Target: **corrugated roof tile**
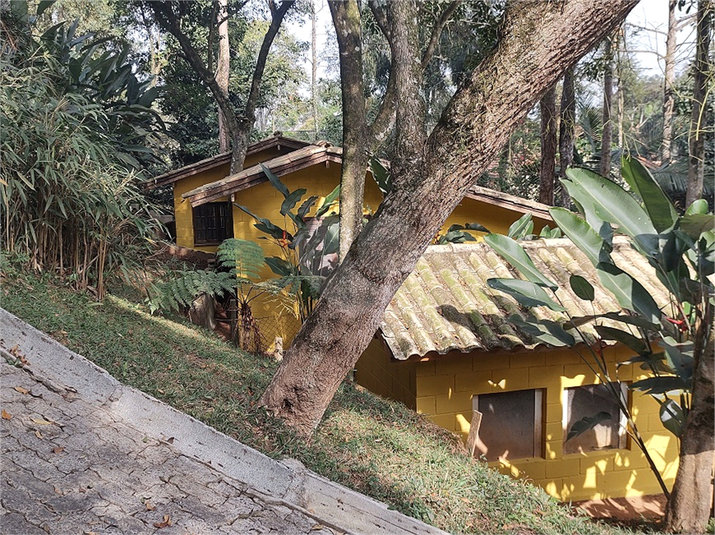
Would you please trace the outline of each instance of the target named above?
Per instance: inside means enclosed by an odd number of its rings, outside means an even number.
[[[423,357],[429,353],[445,354],[451,351],[469,352],[476,349],[484,351],[513,351],[519,349],[532,349],[543,344],[511,323],[508,318],[515,314],[524,319],[529,314],[561,323],[567,321],[567,315],[541,307],[528,311],[506,294],[489,288],[486,281],[490,278],[518,276],[516,270],[500,257],[485,243],[432,246],[427,250],[387,308],[381,328],[382,335],[397,360]],[[590,262],[567,238],[547,240],[538,240],[522,243],[537,267],[559,286],[558,297],[573,318],[621,310],[610,293],[603,289]],[[668,295],[645,258],[632,248],[625,238],[618,237],[614,242],[613,257],[617,264],[640,281],[662,307],[668,303]],[[569,278],[572,273],[583,276],[595,287],[594,303],[583,302],[570,289]],[[588,325],[583,328],[590,344],[595,331]]]

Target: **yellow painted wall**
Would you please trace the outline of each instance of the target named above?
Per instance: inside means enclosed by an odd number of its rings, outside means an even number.
[[[229,174],[229,163],[214,169],[177,181],[174,185],[174,198],[177,245],[206,252],[215,252],[218,246],[194,245],[192,210],[189,202],[181,198],[183,194],[203,185],[222,179]],[[284,348],[291,341],[300,326],[290,302],[264,295],[252,301],[252,310],[270,347],[277,335],[283,338]],[[510,225],[523,214],[508,209],[494,206],[481,201],[465,198],[445,222],[442,232],[446,231],[452,224],[479,223],[493,231],[505,233]],[[282,181],[291,192],[302,187],[307,190],[304,200],[312,195],[327,196],[340,182],[341,164],[331,163],[321,164],[281,177]],[[248,208],[257,215],[268,219],[289,231],[293,230],[292,222],[278,213],[284,198],[269,182],[235,193],[235,202]],[[267,235],[254,228],[255,220],[234,206],[233,211],[233,221],[234,237],[254,241],[262,246],[266,256],[281,256],[280,247],[263,238]],[[382,194],[372,178],[366,176],[364,206],[367,213],[375,213],[382,199]],[[270,149],[247,157],[245,167],[250,167],[261,161],[266,161],[286,152]],[[537,233],[545,222],[534,217]],[[263,274],[264,278],[275,277],[267,266]],[[316,206],[323,202],[321,198]]]
[[[563,501],[658,494],[661,490],[641,451],[629,440],[625,449],[615,449],[575,454],[564,454],[562,448],[565,435],[564,412],[564,389],[597,383],[595,376],[573,350],[564,349],[514,354],[504,353],[496,355],[482,354],[456,355],[412,363],[391,363],[386,353],[382,353],[382,365],[375,347],[358,361],[356,377],[359,383],[372,390],[371,385],[379,384],[376,392],[383,396],[398,398],[386,389],[396,372],[387,371],[390,365],[407,365],[409,374],[414,374],[416,398],[405,401],[439,425],[461,435],[465,441],[470,429],[473,395],[529,389],[543,389],[543,457],[494,462],[491,466],[512,476],[526,478],[544,489],[551,495]],[[672,486],[677,468],[678,448],[677,439],[662,427],[658,414],[658,404],[648,396],[632,392],[631,399],[635,421],[667,484]],[[631,352],[622,348],[606,348],[605,353],[610,366],[631,356]],[[644,377],[640,369],[622,365],[618,377],[624,381],[634,381]],[[399,390],[399,395],[404,397],[404,390]]]

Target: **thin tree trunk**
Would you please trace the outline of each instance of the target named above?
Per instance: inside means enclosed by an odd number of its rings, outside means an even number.
[[[540,179],[539,202],[549,205],[554,205],[555,169],[555,164],[557,145],[557,124],[556,101],[556,90],[555,86],[547,91],[540,101],[541,127],[540,133],[541,147]]]
[[[362,229],[362,203],[365,177],[369,159],[367,143],[368,137],[363,81],[362,44],[360,10],[357,0],[348,0],[344,2],[328,2],[335,26],[340,56],[340,67],[342,94],[343,122],[343,159],[340,196],[339,251],[340,262],[344,258],[355,237]]]
[[[218,0],[219,7],[217,11],[218,43],[218,52],[217,67],[215,76],[216,82],[225,99],[228,100],[229,96],[230,51],[228,31],[228,0]],[[230,137],[229,128],[225,118],[223,108],[218,107],[219,145],[219,149],[221,153],[230,151]]]
[[[610,37],[605,40],[604,60],[605,62],[605,69],[603,81],[603,97],[601,155],[599,171],[602,176],[608,177],[610,173],[611,161],[612,127],[612,104],[613,82],[613,65],[612,38]]]
[[[457,91],[427,141],[419,142],[422,133],[414,130],[425,118],[410,118],[409,114],[422,113],[414,94],[405,101],[397,99],[397,145],[399,164],[393,170],[393,190],[384,200],[376,215],[356,238],[341,264],[330,279],[314,312],[302,326],[260,403],[305,436],[312,434],[339,385],[365,349],[379,326],[386,307],[437,231],[471,186],[500,152],[514,128],[547,89],[555,84],[568,66],[572,65],[623,20],[638,0],[615,2],[574,0],[564,2],[525,1],[510,3],[502,28],[502,38],[499,45]],[[417,25],[417,17],[394,22],[396,30],[411,39],[410,25]],[[409,61],[405,53],[417,47],[408,47],[393,61],[394,68],[403,68],[405,74],[414,73],[411,65],[397,65],[402,61]],[[407,16],[409,7],[391,9],[393,17]],[[387,6],[401,6],[403,2],[392,2]],[[418,143],[408,143],[412,134]]]
[[[709,50],[711,38],[711,22],[713,14],[713,0],[698,0],[696,40],[696,55],[694,67],[694,85],[689,145],[689,158],[688,181],[686,200],[686,207],[696,200],[702,197],[704,174],[705,144],[705,127],[708,123],[706,102],[708,87],[708,74],[711,69]]]
[[[317,50],[317,10],[316,8],[317,0],[312,0],[311,5],[311,100],[314,130],[314,140],[318,140],[320,134],[318,118],[317,103],[318,98],[317,91],[317,69],[318,65]]]
[[[566,170],[572,166],[573,162],[575,138],[575,112],[576,108],[575,93],[575,68],[573,66],[566,70],[563,81],[560,110],[559,137],[559,178],[566,178]],[[559,206],[568,207],[571,203],[569,195],[565,187],[560,187]]]
[[[704,533],[707,528],[712,502],[709,498],[713,489],[712,476],[715,457],[714,421],[715,405],[713,395],[715,375],[715,361],[713,357],[715,350],[715,339],[711,328],[708,340],[696,341],[692,401],[681,439],[679,465],[670,499],[667,505],[665,521],[665,533]],[[712,321],[712,316],[703,322]],[[701,324],[705,333],[707,327]]]
[[[661,159],[663,164],[669,163],[672,157],[672,138],[674,117],[675,95],[675,55],[677,43],[677,30],[676,9],[678,0],[669,0],[668,29],[666,42],[664,82],[663,107],[663,136],[661,148]]]

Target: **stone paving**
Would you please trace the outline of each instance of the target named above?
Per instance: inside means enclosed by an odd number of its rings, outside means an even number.
[[[136,534],[181,535],[237,534],[336,535],[348,533],[378,535],[445,535],[442,531],[389,509],[386,505],[327,480],[293,460],[276,461],[141,392],[120,383],[108,373],[0,308],[0,444],[2,449],[0,487],[0,535],[65,535]]]
[[[0,365],[2,389],[0,389],[2,458],[1,502],[4,509],[1,531],[8,534],[103,534],[158,533],[162,535],[212,533],[265,533],[326,535],[342,531],[331,529],[288,504],[250,490],[244,484],[228,478],[213,468],[177,453],[168,440],[164,441],[148,438],[103,407],[95,407],[79,398],[75,393],[57,385],[45,384],[29,373],[4,361]]]

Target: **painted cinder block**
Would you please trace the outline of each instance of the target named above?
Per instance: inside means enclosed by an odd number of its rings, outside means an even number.
[[[545,463],[545,477],[550,479],[555,478],[569,477],[574,475],[580,473],[580,458],[566,458],[568,459],[548,460]]]
[[[491,381],[492,377],[491,371],[487,370],[457,374],[455,377],[455,390],[459,392],[462,391],[467,391],[475,393],[482,393],[490,391],[492,388],[489,382]]]
[[[448,393],[454,390],[454,375],[435,375],[433,376],[420,376],[416,378],[417,391],[420,396],[431,395],[438,395]]]
[[[471,413],[472,407],[472,395],[468,392],[460,392],[454,391],[449,394],[439,395],[436,396],[436,414],[455,412],[462,412]]]
[[[436,396],[424,396],[422,397],[416,397],[416,410],[420,413],[430,416],[436,414]]]
[[[532,367],[528,369],[528,383],[531,388],[552,388],[557,391],[560,389],[560,380],[563,373],[563,366],[543,366],[541,367]]]
[[[540,352],[536,353],[521,353],[509,356],[509,366],[513,368],[538,367],[543,367],[545,364],[546,356],[545,352]]]

